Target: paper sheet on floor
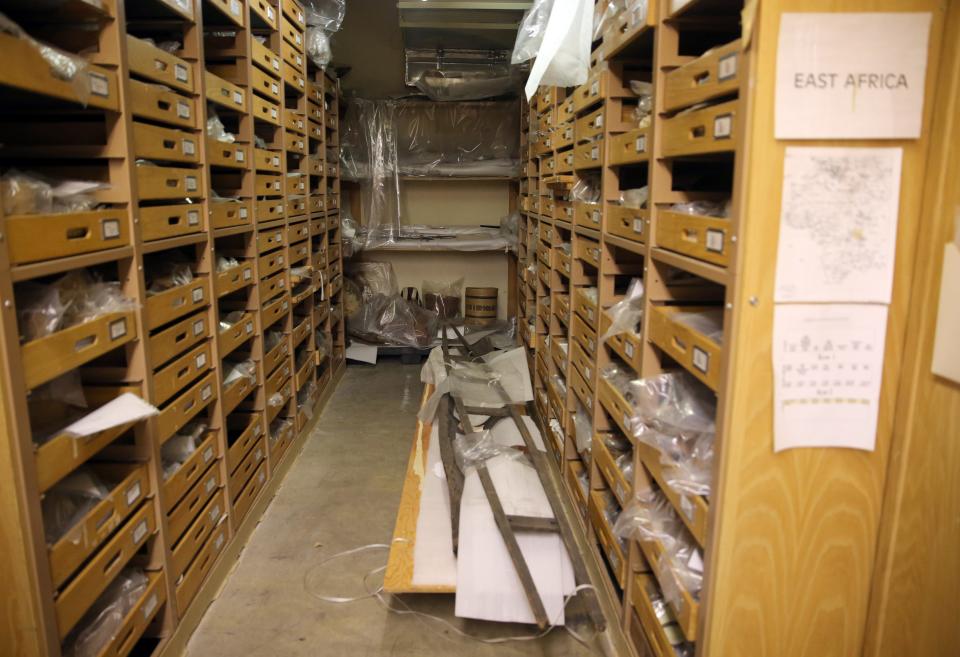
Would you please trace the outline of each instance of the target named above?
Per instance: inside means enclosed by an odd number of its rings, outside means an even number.
[[[376,365],[378,353],[378,347],[374,345],[368,345],[354,341],[346,348],[345,355],[347,359]]]
[[[449,494],[441,462],[438,439],[438,429],[435,423],[430,432],[426,471],[423,475],[414,549],[414,564],[412,584],[416,586],[455,586],[457,580],[456,559],[453,553]]]
[[[506,622],[535,623],[534,618],[520,582],[494,519],[477,474],[472,470],[466,475],[461,506],[455,613],[461,617]],[[572,565],[559,534],[519,533],[517,539],[549,618],[553,624],[564,624],[564,597],[574,592],[575,585]],[[499,456],[487,461],[487,467],[506,513],[510,515],[526,515],[540,517],[553,517],[553,513],[535,470],[522,462]],[[498,423],[491,432],[493,439],[501,445],[521,445],[522,439],[512,422],[506,420]],[[543,448],[542,440],[532,419],[524,417],[538,447]]]

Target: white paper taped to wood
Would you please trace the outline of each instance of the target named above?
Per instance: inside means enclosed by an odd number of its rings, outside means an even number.
[[[438,429],[435,424],[430,433],[426,471],[423,476],[414,548],[414,564],[412,582],[413,586],[455,586],[457,573],[456,559],[453,553],[451,516],[449,494],[439,453]]]
[[[875,445],[884,356],[887,313],[887,305],[847,304],[790,304],[775,306],[773,340],[774,396],[774,451],[800,447],[845,447],[872,451]]]
[[[781,15],[777,59],[775,134],[777,139],[914,139],[920,137],[931,13],[859,13],[785,13]]]
[[[788,147],[785,153],[775,291],[775,302],[843,302],[890,303],[895,256],[902,160],[902,148],[840,148]]]
[[[77,437],[84,437],[126,424],[132,423],[160,413],[157,409],[133,393],[126,392],[65,428],[63,432],[69,435]]]
[[[933,373],[960,383],[960,210],[958,210],[954,240],[945,246],[942,270],[932,365]]]

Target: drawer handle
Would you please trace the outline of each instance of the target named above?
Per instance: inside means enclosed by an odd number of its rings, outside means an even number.
[[[686,352],[687,348],[686,344],[675,336],[671,336],[671,343],[673,347],[682,353]]]
[[[111,519],[114,515],[114,509],[110,507],[106,512],[96,523],[96,528],[98,531],[104,527]]]
[[[706,134],[706,130],[704,125],[699,125],[691,128],[690,133],[690,137],[693,139],[700,139],[704,138]]]
[[[175,188],[179,186],[179,179],[175,178],[169,178],[165,180],[166,187]]]
[[[199,463],[193,463],[189,468],[187,473],[185,475],[185,479],[189,481],[189,480],[193,478],[199,467]]]
[[[67,229],[66,234],[66,239],[70,240],[85,239],[89,234],[89,227],[75,227]]]
[[[187,366],[178,371],[175,377],[176,379],[180,379],[187,375],[191,367]]]
[[[105,575],[111,571],[114,567],[118,565],[123,555],[123,548],[120,548],[108,562],[104,567],[102,571]]]
[[[698,230],[687,228],[682,229],[682,239],[688,242],[695,243],[699,242],[698,234]]]
[[[94,345],[97,341],[97,336],[91,335],[92,336],[87,336],[76,341],[74,345],[74,349],[76,352],[80,352]]]
[[[705,71],[698,74],[693,77],[694,86],[701,86],[708,83],[710,80],[710,71]]]
[[[180,224],[182,220],[182,217],[178,215],[168,216],[167,219],[168,226],[175,226]]]

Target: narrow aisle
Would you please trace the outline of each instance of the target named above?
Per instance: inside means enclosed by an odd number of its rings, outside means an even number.
[[[539,655],[561,657],[591,654],[561,629],[538,641],[490,645],[460,637],[438,623],[387,612],[375,598],[340,604],[321,601],[306,589],[319,596],[352,597],[364,594],[362,576],[386,562],[387,550],[373,550],[318,566],[323,560],[342,551],[374,543],[389,543],[392,532],[421,393],[420,367],[389,360],[372,367],[350,367],[249,542],[219,596],[209,608],[187,647],[188,657],[314,657],[332,655],[415,657]],[[461,630],[489,637],[528,633],[528,627],[463,621],[453,618],[453,595],[403,598],[413,608],[451,620]],[[382,574],[370,578],[371,588],[382,580]]]

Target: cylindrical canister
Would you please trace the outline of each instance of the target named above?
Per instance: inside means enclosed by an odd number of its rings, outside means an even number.
[[[498,287],[466,287],[465,292],[465,324],[473,326],[485,326],[497,321]]]

